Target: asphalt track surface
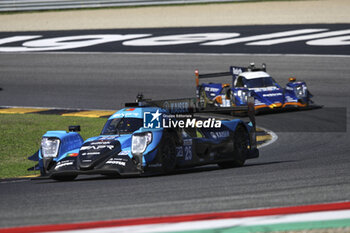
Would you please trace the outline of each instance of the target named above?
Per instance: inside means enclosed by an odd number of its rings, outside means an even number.
[[[281,84],[285,84],[290,75],[306,81],[314,97],[316,103],[324,105],[322,109],[263,115],[257,117],[257,125],[275,131],[279,137],[276,142],[261,149],[261,155],[259,159],[248,161],[245,167],[232,169],[220,169],[216,166],[209,166],[183,171],[177,174],[139,178],[109,179],[102,177],[83,176],[72,182],[57,182],[49,180],[9,180],[0,182],[0,227],[86,221],[206,212],[298,205],[350,200],[350,160],[349,131],[350,83],[349,79],[350,65],[349,57],[305,56],[243,56],[131,54],[43,54],[0,54],[0,88],[0,105],[108,109],[118,109],[124,101],[128,101],[140,92],[150,98],[159,99],[163,98],[190,97],[194,95],[195,85],[193,72],[196,67],[202,72],[226,71],[230,65],[245,65],[250,62],[267,63],[269,73]]]

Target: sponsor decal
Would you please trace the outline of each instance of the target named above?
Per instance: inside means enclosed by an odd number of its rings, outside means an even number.
[[[125,168],[126,164],[126,161],[121,160],[123,159],[117,158],[113,158],[109,159],[106,163],[106,164],[115,165],[124,166]]]
[[[64,160],[66,161],[62,161],[58,162],[55,168],[55,170],[56,170],[62,167],[73,165],[74,162],[70,160]]]
[[[123,43],[124,46],[158,46],[179,45],[197,43],[219,40],[235,37],[240,35],[237,33],[196,33],[194,34],[185,34],[169,35],[156,37],[144,38],[137,40],[131,40],[124,42]]]
[[[183,157],[183,149],[181,145],[180,147],[176,147],[176,157]]]
[[[127,150],[126,150],[125,151],[121,151],[118,155],[127,155],[131,152]]]
[[[100,152],[88,152],[87,155],[100,155]]]
[[[129,109],[125,109],[125,111],[134,111],[136,109],[134,108],[127,108]]]
[[[236,67],[232,67],[232,74],[236,76],[237,76],[242,73],[243,73],[243,72],[242,68]]]
[[[173,113],[184,113],[189,112],[190,109],[189,102],[183,101],[185,102],[170,102],[166,101],[165,103],[164,101],[163,108],[164,108],[170,112]]]
[[[207,32],[191,34],[183,34],[165,35],[157,36],[153,34],[97,34],[77,35],[48,38],[41,34],[31,35],[16,35],[4,38],[0,38],[0,52],[20,52],[43,51],[53,51],[68,50],[80,48],[96,46],[108,43],[113,43],[125,47],[180,46],[191,44],[197,44],[201,46],[215,46],[219,47],[240,44],[248,46],[259,46],[264,47],[273,45],[304,41],[305,46],[346,46],[350,44],[349,39],[350,30],[346,28],[342,30],[332,30],[329,28],[324,27],[322,28],[309,28],[289,30],[285,30],[263,34],[244,36],[237,32],[232,32],[228,33],[222,32]],[[241,72],[237,67],[231,70],[234,75]]]
[[[186,139],[183,141],[183,145],[184,159],[187,161],[192,160],[193,155],[192,154],[192,139]]]
[[[260,92],[271,91],[278,90],[280,89],[274,86],[270,86],[272,87],[267,87],[261,88],[263,87],[254,88],[250,88],[248,89],[256,92]]]
[[[87,146],[82,146],[80,149],[80,151],[87,150],[92,150],[90,149],[97,150],[103,149],[107,148],[111,150],[114,148],[114,145],[101,145],[93,146],[95,145],[91,145]]]
[[[97,142],[92,142],[91,145],[108,145],[112,143],[109,141],[99,141]]]
[[[293,98],[289,96],[284,97],[286,98],[286,101],[284,102],[297,102],[298,100]]]
[[[184,159],[187,161],[192,160],[193,155],[192,154],[192,146],[185,146],[183,147],[184,151]]]
[[[110,140],[114,140],[118,138],[115,136],[103,136],[101,137],[97,140],[101,141]]]
[[[100,44],[120,41],[138,38],[148,36],[151,34],[131,34],[127,35],[113,34],[108,34],[106,35],[79,35],[75,36],[59,37],[43,39],[37,39],[43,36],[39,35],[29,36],[16,36],[7,38],[0,40],[0,45],[3,44],[29,40],[23,43],[22,46],[16,46],[0,47],[0,52],[19,52],[42,51],[52,51],[72,49],[92,46]],[[3,40],[6,43],[1,43]]]
[[[192,139],[184,139],[183,144],[183,145],[188,146],[192,145]]]
[[[217,92],[221,90],[219,88],[209,87],[205,87],[205,91],[213,92]]]
[[[130,117],[136,117],[136,118],[140,116],[140,114],[136,112],[128,111],[127,112],[121,113],[117,113],[112,116],[113,118],[117,118]]]
[[[281,96],[284,94],[280,93],[269,93],[267,94],[263,94],[263,97],[270,97]]]

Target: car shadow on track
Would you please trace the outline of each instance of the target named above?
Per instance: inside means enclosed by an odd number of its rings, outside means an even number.
[[[252,167],[259,166],[270,165],[274,164],[289,163],[293,163],[298,161],[296,160],[288,160],[286,161],[276,161],[268,162],[264,162],[258,163],[260,162],[255,162],[244,165],[244,167]]]
[[[119,179],[117,180],[134,179],[144,179],[158,177],[168,177],[180,175],[192,174],[196,174],[204,172],[218,171],[223,170],[228,170],[243,169],[246,167],[253,167],[270,165],[277,164],[298,162],[295,160],[289,160],[287,161],[282,161],[260,162],[255,162],[247,164],[242,167],[238,168],[221,168],[217,165],[213,164],[214,165],[208,165],[190,168],[186,168],[180,169],[170,173],[165,174],[163,173],[153,174],[145,176],[115,176],[93,175],[94,176],[86,175],[82,175],[76,179],[72,181],[57,181],[49,179],[32,179],[35,180],[40,180],[44,181],[37,184],[40,184],[62,182],[85,182],[89,181],[108,180]]]

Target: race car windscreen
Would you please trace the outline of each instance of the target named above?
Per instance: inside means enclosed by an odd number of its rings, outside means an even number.
[[[143,126],[143,119],[135,118],[114,118],[116,119],[111,119],[107,121],[101,133],[101,135],[109,135],[124,134],[128,134],[132,133],[137,130]]]
[[[251,88],[263,87],[267,87],[276,86],[276,82],[270,77],[264,77],[262,78],[246,79],[245,82],[246,87]]]

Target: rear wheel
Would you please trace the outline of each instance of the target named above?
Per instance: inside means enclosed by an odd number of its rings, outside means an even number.
[[[233,142],[234,149],[233,152],[233,159],[234,160],[220,163],[218,163],[219,166],[223,168],[228,168],[239,167],[243,166],[246,160],[249,150],[248,152],[249,137],[248,133],[246,129],[243,125],[238,125],[235,131]]]

